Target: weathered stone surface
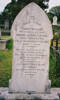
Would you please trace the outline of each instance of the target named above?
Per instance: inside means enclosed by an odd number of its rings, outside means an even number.
[[[48,18],[45,13],[39,6],[34,3],[31,3],[25,7],[18,15],[15,20],[12,26],[12,30],[11,31],[14,42],[13,51],[13,56],[12,73],[12,79],[11,79],[9,87],[11,92],[17,92],[34,93],[44,93],[48,89],[50,82],[48,78],[49,74],[48,75],[49,71],[49,54],[50,44],[50,40],[51,40],[53,36],[52,35],[52,29],[51,24]]]
[[[0,98],[4,98],[6,100],[14,100],[19,99],[24,100],[22,99],[29,100],[35,100],[33,99],[38,100],[36,99],[43,100],[59,100],[59,98],[56,92],[57,91],[51,91],[51,93],[49,94],[38,94],[40,93],[34,94],[28,94],[24,93],[26,94],[22,93],[10,93],[9,94],[8,89],[3,89],[5,90],[1,93]]]
[[[30,100],[35,98],[35,99],[39,98],[37,99],[44,100],[60,100],[58,97],[59,94],[60,96],[60,88],[52,88],[51,90],[51,94],[30,94],[16,93],[9,93],[9,88],[0,88],[0,100],[2,100],[3,97],[5,100],[10,100],[23,99]],[[57,94],[58,94],[58,95],[57,96]]]

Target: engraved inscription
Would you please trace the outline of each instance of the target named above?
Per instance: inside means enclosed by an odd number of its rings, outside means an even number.
[[[16,69],[17,71],[21,71],[22,73],[23,74],[33,76],[37,74],[35,73],[38,73],[40,71],[46,71],[44,67],[47,66],[47,61],[48,57],[49,57],[47,53],[47,49],[44,50],[44,44],[46,46],[50,45],[49,44],[47,33],[46,35],[42,27],[40,25],[40,29],[39,27],[37,28],[33,28],[33,29],[29,27],[28,29],[26,25],[25,29],[24,27],[22,31],[22,29],[18,31],[18,34],[16,34],[15,45],[16,43],[15,50],[15,55],[17,59],[16,64],[15,62]],[[32,21],[31,22],[32,24]]]

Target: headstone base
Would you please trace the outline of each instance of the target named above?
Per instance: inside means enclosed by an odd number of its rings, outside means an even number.
[[[24,100],[22,99],[29,100],[59,100],[59,96],[58,95],[55,91],[51,91],[51,93],[50,94],[46,93],[48,94],[39,94],[41,93],[34,94],[20,93],[11,93],[7,92],[10,90],[8,89],[7,89],[3,91],[2,92],[0,95],[0,100],[1,100],[1,98],[5,99],[6,100],[18,100],[16,99],[21,100],[19,99]]]
[[[45,93],[50,93],[51,85],[51,80],[48,80],[45,90]],[[13,82],[11,78],[9,81],[9,92],[17,93],[18,91],[19,93],[21,92],[16,90],[18,89],[15,90],[11,88],[12,86],[12,82]],[[34,91],[34,93],[35,93],[35,92]]]

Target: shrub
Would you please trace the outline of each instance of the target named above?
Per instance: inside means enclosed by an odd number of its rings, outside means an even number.
[[[8,41],[6,46],[8,49],[12,49],[13,45],[13,40],[12,39]]]
[[[52,86],[55,87],[60,87],[60,76],[59,78],[52,80]]]

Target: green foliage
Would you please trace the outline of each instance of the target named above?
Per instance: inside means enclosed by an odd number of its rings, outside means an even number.
[[[54,35],[53,40],[57,41],[56,42],[56,50],[58,50],[58,40],[60,40],[60,26],[53,26],[53,33]]]
[[[57,61],[55,62],[56,65],[54,65],[55,66],[55,77],[56,79],[60,77],[60,54],[58,54],[57,52],[52,53],[52,55],[54,57],[54,61],[53,61],[53,59],[52,59],[52,63],[55,61]],[[58,50],[58,40],[60,40],[60,26],[53,26],[53,33],[54,33],[54,38],[53,39],[56,41],[56,50]],[[55,33],[57,33],[57,35],[55,35]],[[53,66],[53,64],[51,64]],[[55,56],[54,56],[55,53]],[[53,68],[53,67],[52,67]],[[52,76],[53,76],[53,75]],[[53,83],[53,82],[52,82]]]
[[[49,12],[55,16],[59,16],[60,14],[60,6],[56,6],[56,7],[51,8]]]
[[[48,4],[49,0],[18,0],[17,2],[21,4],[22,7],[23,5],[23,7],[32,2],[34,2],[38,4],[42,9],[44,9],[48,8]],[[48,3],[45,3],[46,2]]]
[[[56,70],[56,77],[58,77],[59,79],[60,75],[60,54],[57,53],[56,56],[56,67],[57,65]]]
[[[11,0],[12,3],[15,3],[17,1],[15,0]]]
[[[35,2],[36,3],[40,6],[41,6],[42,9],[44,9],[48,8],[48,2],[50,0],[19,0],[15,1],[17,0],[12,0],[12,2],[8,4],[5,8],[3,12],[0,16],[2,20],[1,24],[3,21],[4,23],[4,19],[9,18],[10,22],[10,27],[12,23],[16,16],[21,10],[22,9],[28,4],[31,2]],[[47,3],[45,3],[46,1]]]
[[[53,28],[54,40],[59,39],[60,39],[60,26],[53,26]],[[54,34],[57,33],[57,35]]]
[[[4,24],[4,21],[3,16],[4,15],[0,14],[0,24]]]
[[[56,6],[56,7],[51,8],[49,12],[50,13],[54,16],[57,16],[58,17],[58,21],[60,21],[60,6]]]
[[[49,75],[52,85],[51,83],[52,87],[60,87],[60,56],[57,52],[56,54],[56,51],[53,51],[52,47],[50,50],[50,68]]]
[[[49,18],[52,24],[53,21],[53,14],[49,13],[47,13],[48,18]]]
[[[60,24],[60,20],[59,19],[58,24]]]
[[[13,45],[13,40],[12,39],[8,41],[6,46],[8,49],[12,49]]]
[[[49,60],[50,64],[49,66],[50,66],[49,76],[50,74],[50,79],[52,80],[56,78],[56,73],[55,75],[56,71],[56,52],[55,54],[52,48],[50,50],[50,62]]]
[[[53,79],[52,82],[52,87],[60,87],[60,78],[55,78],[57,79]]]

